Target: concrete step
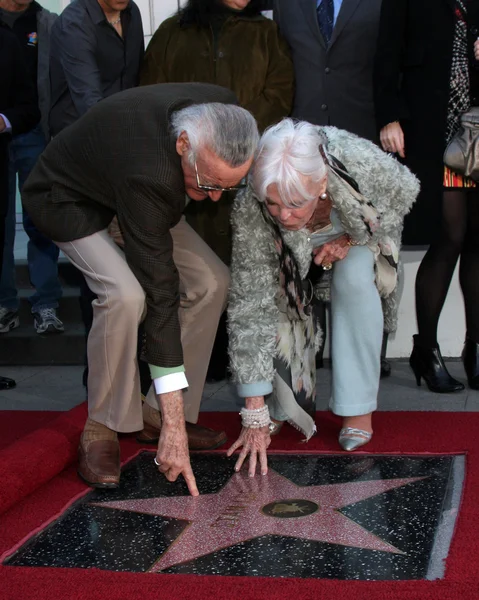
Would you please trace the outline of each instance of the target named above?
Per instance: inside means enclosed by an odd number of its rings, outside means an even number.
[[[70,262],[67,258],[60,256],[58,263],[59,276],[61,283],[65,286],[78,287],[81,280],[81,274]],[[31,287],[27,259],[18,259],[15,261],[16,281],[18,289]]]
[[[7,334],[0,334],[0,365],[83,365],[86,347],[79,297],[80,293],[78,285],[81,280],[81,274],[66,258],[61,256],[58,263],[59,274],[63,293],[58,311],[58,315],[65,325],[65,333],[39,336],[34,330],[31,306],[28,299],[35,292],[30,283],[27,259],[18,259],[15,264],[16,280],[20,304],[19,308],[20,326]]]
[[[21,322],[19,327],[6,334],[0,334],[0,365],[83,365],[86,347],[83,323],[65,323],[65,332],[61,334],[38,335],[33,328],[33,320]]]
[[[72,323],[77,324],[81,323],[82,319],[79,296],[80,292],[78,287],[63,286],[63,293],[58,311],[58,316],[66,325]],[[18,292],[20,304],[19,311],[20,321],[23,323],[33,323],[33,317],[31,313],[31,306],[28,299],[35,291],[31,288],[20,288]]]

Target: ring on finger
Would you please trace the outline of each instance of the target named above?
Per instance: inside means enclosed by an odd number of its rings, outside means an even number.
[[[160,467],[161,465],[162,464],[158,462],[156,456],[154,458],[154,462],[157,467]]]
[[[324,270],[328,271],[332,269],[332,263],[323,263],[322,266]]]

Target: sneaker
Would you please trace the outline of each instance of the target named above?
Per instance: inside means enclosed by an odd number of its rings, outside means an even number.
[[[9,309],[4,307],[0,307],[0,333],[6,333],[10,331],[19,326],[19,319],[18,312]]]
[[[34,312],[34,325],[35,329],[38,334],[55,334],[64,332],[64,326],[60,319],[59,320],[56,314],[56,309],[52,308],[44,308]]]

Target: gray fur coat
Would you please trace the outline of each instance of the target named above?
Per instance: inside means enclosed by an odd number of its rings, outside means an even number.
[[[272,381],[274,376],[273,359],[277,351],[277,333],[280,314],[276,303],[279,281],[279,262],[270,230],[264,220],[259,203],[249,186],[237,196],[232,210],[233,248],[231,271],[232,278],[228,311],[230,340],[229,350],[234,380],[238,383],[251,383],[259,381]],[[399,249],[404,217],[409,211],[419,192],[419,182],[409,170],[370,142],[346,131],[331,127],[318,128],[327,140],[328,151],[343,163],[357,182],[362,193],[375,207],[381,218],[381,224],[373,239],[379,241],[386,237],[392,238]],[[344,229],[356,243],[366,243],[369,237],[357,204],[333,177],[328,177],[328,189]],[[298,231],[282,231],[284,240],[293,252],[303,277],[307,275],[311,263],[313,246],[306,230]],[[383,300],[385,330],[391,332],[396,329],[398,302],[397,289]],[[317,295],[328,298],[323,283]]]

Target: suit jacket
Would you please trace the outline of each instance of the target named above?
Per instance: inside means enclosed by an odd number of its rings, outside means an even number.
[[[421,195],[405,221],[404,244],[427,244],[432,242],[440,228],[443,173],[443,160],[448,102],[450,91],[450,74],[455,23],[455,0],[383,0],[375,66],[374,82],[376,109],[379,129],[394,121],[400,121],[405,137],[406,165],[419,177],[421,184]],[[479,26],[477,14],[477,1],[467,3],[468,9],[469,49],[472,54],[474,40],[479,36]],[[479,105],[479,98],[470,97],[472,102]]]
[[[330,43],[327,47],[318,25],[315,0],[275,0],[274,17],[291,48],[295,72],[296,88],[293,112],[294,117],[320,125],[332,125],[349,131],[365,138],[375,141],[377,136],[373,97],[373,66],[382,0],[343,0]]]
[[[19,42],[14,34],[5,26],[0,25],[0,72],[1,76],[0,95],[0,111],[9,121],[12,127],[12,133],[16,134],[26,132],[33,128],[40,120],[40,114],[37,106],[34,86]],[[11,137],[9,133],[0,133],[0,218],[4,217],[7,211],[8,197],[8,145]]]
[[[170,229],[178,223],[185,205],[185,188],[180,159],[175,146],[176,140],[170,129],[170,118],[173,112],[193,104],[212,102],[236,103],[233,93],[221,87],[204,84],[162,84],[127,90],[102,101],[90,109],[85,115],[54,138],[40,158],[23,188],[23,202],[36,227],[50,239],[65,242],[85,237],[106,228],[116,213],[123,234],[125,255],[129,265],[146,293],[147,313],[144,325],[146,337],[143,356],[148,363],[162,367],[173,367],[183,364],[178,316],[179,280],[172,256],[173,247]]]

